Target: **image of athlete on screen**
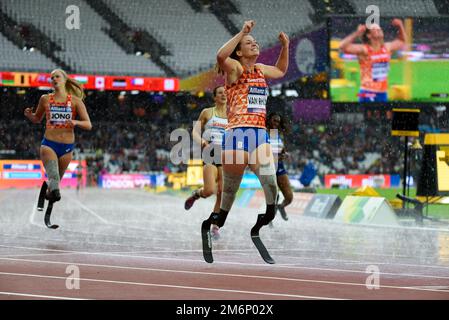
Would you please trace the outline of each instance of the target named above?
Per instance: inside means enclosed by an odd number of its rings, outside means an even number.
[[[388,42],[384,42],[384,33],[382,29],[378,24],[364,25],[359,25],[356,31],[346,37],[341,41],[339,49],[346,54],[350,54],[357,55],[360,66],[360,80],[361,84],[358,96],[360,102],[384,102],[388,101],[387,90],[388,92],[388,75],[390,67],[390,63],[392,52],[402,50],[407,40],[406,34],[402,20],[398,19],[392,19],[392,25],[398,29],[397,37],[392,41]],[[354,43],[357,38],[361,38],[362,44],[356,44]]]

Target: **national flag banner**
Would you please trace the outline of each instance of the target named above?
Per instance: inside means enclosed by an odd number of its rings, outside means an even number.
[[[95,88],[98,89],[104,89],[105,87],[105,78],[103,77],[95,77]]]
[[[5,72],[4,72],[2,76],[2,84],[7,86],[11,86],[15,84],[15,78],[13,73]]]
[[[144,79],[142,78],[133,78],[132,80],[132,84],[135,86],[143,86],[144,84]]]
[[[46,85],[50,83],[51,82],[51,78],[49,74],[38,74],[36,78],[36,79],[37,84],[41,85],[44,84]]]
[[[127,84],[126,79],[113,79],[112,86],[113,87],[119,88],[123,88],[127,86]]]
[[[78,74],[71,74],[70,77],[83,85],[84,89],[89,90],[113,90],[130,91],[134,90],[145,91],[179,91],[179,79],[175,78],[136,77],[123,75],[123,76],[94,75]],[[51,88],[51,74],[47,73],[6,72],[0,71],[0,86],[9,86],[37,88]]]
[[[80,83],[84,85],[85,84],[87,84],[89,79],[88,76],[78,75],[73,76],[74,79]]]
[[[170,91],[174,91],[175,89],[175,83],[174,79],[165,79],[164,82],[164,90]]]

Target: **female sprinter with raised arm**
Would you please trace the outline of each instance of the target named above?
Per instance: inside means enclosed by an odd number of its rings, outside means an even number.
[[[388,76],[390,69],[390,64],[391,56],[394,51],[402,50],[407,41],[407,35],[402,20],[398,19],[393,19],[391,24],[399,30],[397,36],[393,41],[387,42],[384,41],[384,34],[382,28],[377,24],[373,24],[368,27],[365,25],[359,25],[356,31],[344,38],[340,44],[340,50],[345,53],[357,55],[360,66],[361,87],[358,94],[359,98],[359,102],[388,102]],[[363,44],[358,44],[352,43],[359,37],[361,37]]]
[[[220,212],[211,216],[203,222],[202,229],[203,250],[205,261],[213,262],[210,239],[209,225],[213,224],[222,227],[233,204],[242,179],[243,174],[247,166],[256,174],[263,188],[266,200],[266,213],[258,216],[257,222],[251,231],[252,239],[265,261],[269,263],[274,263],[270,256],[262,252],[255,240],[259,241],[259,229],[270,222],[275,216],[275,204],[277,193],[276,176],[273,156],[266,127],[266,107],[268,92],[267,78],[280,78],[284,76],[288,68],[289,52],[289,40],[286,34],[282,32],[279,35],[279,40],[282,46],[278,60],[274,66],[257,63],[260,52],[259,45],[250,33],[256,23],[251,20],[245,22],[241,31],[219,49],[217,55],[218,66],[224,73],[227,101],[227,108],[228,124],[225,134],[222,156],[223,172],[223,186]]]

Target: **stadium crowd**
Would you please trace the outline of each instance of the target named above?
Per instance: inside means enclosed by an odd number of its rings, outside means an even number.
[[[89,180],[93,184],[101,173],[156,172],[177,172],[185,170],[186,165],[174,165],[170,160],[170,150],[176,142],[170,142],[170,134],[174,129],[183,128],[190,131],[201,110],[211,105],[213,100],[210,95],[193,95],[185,93],[161,94],[142,93],[134,95],[128,94],[97,92],[89,92],[86,101],[94,128],[89,132],[77,130],[75,158],[88,160]],[[312,123],[304,123],[300,121],[290,121],[290,131],[285,137],[286,148],[290,155],[286,162],[286,167],[290,174],[299,174],[308,162],[313,162],[321,176],[328,173],[349,174],[359,174],[402,173],[402,140],[390,136],[391,123],[387,116],[358,115],[363,121],[351,121],[350,116],[346,121],[337,120],[333,115],[331,121]],[[34,125],[28,122],[23,116],[23,109],[28,106],[33,106],[42,92],[34,91],[22,95],[4,89],[1,102],[2,111],[0,122],[0,156],[19,159],[37,159],[45,123]],[[434,121],[434,116],[422,117],[428,128],[441,126]],[[291,116],[286,110],[285,118],[292,120]]]

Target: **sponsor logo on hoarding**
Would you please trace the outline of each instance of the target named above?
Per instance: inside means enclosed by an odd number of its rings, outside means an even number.
[[[330,179],[330,186],[335,185],[341,185],[351,187],[352,185],[352,179],[349,179],[344,176],[338,176],[338,177]]]
[[[39,172],[4,172],[3,174],[3,178],[6,179],[40,179],[42,178],[42,174]]]
[[[398,175],[365,175],[361,174],[347,175],[337,175],[331,174],[325,176],[325,184],[327,188],[334,186],[344,186],[350,188],[356,188],[360,187],[367,186],[378,188],[384,188],[395,187],[398,183]]]
[[[41,166],[40,165],[32,164],[4,164],[3,167],[4,170],[40,170],[41,168]]]
[[[308,193],[304,193],[297,192],[293,193],[293,198],[292,202],[289,206],[289,213],[302,215],[310,202],[313,198],[315,194]]]
[[[298,44],[296,48],[296,63],[299,71],[305,74],[311,74],[315,73],[316,54],[313,42],[307,38],[303,38]]]
[[[144,175],[103,175],[101,178],[101,184],[103,188],[110,189],[118,189],[137,188],[141,188],[145,186],[151,186],[151,177]]]
[[[362,179],[362,186],[379,187],[381,187],[385,185],[385,177],[382,175],[378,175],[380,176],[371,176]]]

